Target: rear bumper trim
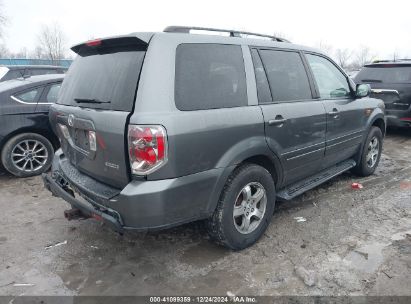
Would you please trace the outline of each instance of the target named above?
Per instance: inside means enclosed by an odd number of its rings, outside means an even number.
[[[115,211],[111,209],[101,206],[100,210],[93,206],[90,206],[84,203],[77,199],[65,189],[66,182],[64,178],[60,176],[53,177],[47,174],[43,173],[42,176],[45,188],[49,190],[54,195],[63,199],[67,202],[74,208],[79,209],[84,215],[95,218],[101,218],[103,222],[107,223],[112,228],[120,234],[124,233],[124,227],[122,223],[120,215]],[[116,216],[115,218],[114,213]]]

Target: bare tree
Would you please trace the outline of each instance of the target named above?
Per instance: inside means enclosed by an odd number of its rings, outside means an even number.
[[[4,27],[6,26],[8,20],[4,10],[3,8],[3,4],[2,0],[0,0],[0,38],[3,38],[4,31]]]
[[[352,51],[351,51],[348,49],[337,49],[335,53],[335,56],[338,63],[343,69],[346,69],[348,67],[350,58],[352,57]]]
[[[40,33],[38,37],[38,41],[37,52],[40,53],[40,47],[46,58],[51,60],[53,64],[56,64],[58,60],[64,58],[66,50],[65,46],[66,42],[66,38],[64,33],[58,23],[55,23],[50,26],[44,25],[43,26]]]
[[[6,58],[10,56],[10,52],[5,45],[0,44],[0,58]]]
[[[322,51],[327,55],[331,56],[333,51],[333,47],[330,45],[322,41],[320,41],[316,43],[316,48],[320,49]]]
[[[4,58],[9,56],[10,55],[10,51],[8,49],[5,45],[3,39],[4,33],[4,29],[7,24],[8,19],[3,8],[3,4],[2,0],[0,0],[0,58]]]
[[[14,52],[10,52],[9,57],[12,58],[25,59],[29,58],[29,53],[27,48],[25,47],[24,47],[19,50],[20,51]]]
[[[376,55],[375,54],[371,52],[370,48],[365,46],[361,46],[356,53],[356,58],[355,63],[358,67],[358,68],[362,67],[366,64],[372,62]]]
[[[47,59],[47,56],[46,56],[44,51],[42,47],[40,46],[36,46],[32,52],[31,51],[30,57],[34,59]]]

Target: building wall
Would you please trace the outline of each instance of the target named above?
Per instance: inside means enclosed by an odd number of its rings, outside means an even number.
[[[22,59],[6,58],[2,58],[4,59],[0,59],[0,65],[56,65],[65,67],[69,67],[72,62],[72,60],[67,59],[57,60],[59,61],[54,61],[46,59]]]

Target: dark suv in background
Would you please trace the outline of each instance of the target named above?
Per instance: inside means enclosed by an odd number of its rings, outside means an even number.
[[[17,66],[0,66],[0,82],[20,78],[27,78],[31,76],[41,75],[48,74],[63,74],[67,71],[66,67],[57,66],[39,65],[19,65]]]
[[[384,100],[386,110],[385,112],[388,126],[404,127],[411,127],[411,60],[402,60],[404,61],[388,62],[381,62],[365,65],[363,69],[358,73],[354,79],[355,82],[359,84],[369,84],[372,89],[372,96]]]
[[[73,206],[64,213],[68,219],[92,217],[107,223],[120,232],[129,229],[161,229],[206,218],[209,233],[214,240],[232,249],[241,249],[251,245],[263,234],[272,216],[276,199],[289,200],[343,172],[351,169],[361,175],[371,175],[379,163],[385,130],[383,101],[366,97],[370,94],[368,85],[353,86],[345,73],[328,57],[314,49],[292,44],[280,38],[243,32],[169,26],[163,33],[139,33],[90,41],[75,46],[71,49],[78,54],[65,78],[58,101],[50,110],[50,120],[61,141],[62,148],[56,152],[51,175],[43,174],[44,186]],[[228,36],[189,34],[192,30],[225,32]]]

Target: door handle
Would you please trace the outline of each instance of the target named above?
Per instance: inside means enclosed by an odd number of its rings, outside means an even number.
[[[273,119],[272,119],[268,121],[268,125],[272,126],[277,125],[281,125],[283,124],[288,120],[286,119],[281,116],[280,116]]]
[[[328,115],[333,116],[333,118],[338,118],[339,114],[338,116],[339,111],[335,108],[330,112],[328,112]]]

